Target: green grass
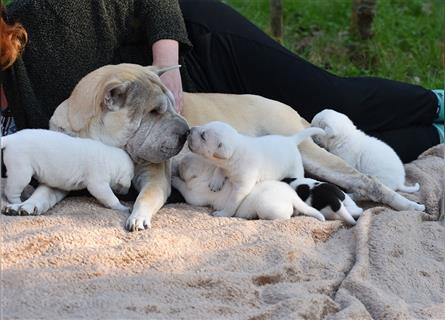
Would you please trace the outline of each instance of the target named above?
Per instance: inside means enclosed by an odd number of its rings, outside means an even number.
[[[423,85],[428,88],[443,88],[444,84],[445,36],[445,0],[377,0],[377,11],[374,21],[374,37],[367,41],[356,40],[349,32],[352,0],[283,0],[284,44],[287,48],[314,64],[342,76],[376,76]],[[266,32],[269,32],[269,0],[226,0],[226,2]]]

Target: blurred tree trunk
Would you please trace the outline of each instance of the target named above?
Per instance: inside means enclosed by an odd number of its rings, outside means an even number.
[[[377,0],[353,0],[352,6],[351,29],[352,34],[358,35],[361,39],[367,39],[371,38],[373,34],[372,25],[376,10],[376,6]]]
[[[281,43],[282,43],[282,39],[283,35],[282,33],[283,25],[282,4],[282,0],[270,0],[270,19],[271,31],[273,38]]]

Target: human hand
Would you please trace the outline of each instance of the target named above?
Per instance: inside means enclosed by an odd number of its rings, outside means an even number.
[[[183,102],[183,93],[182,86],[181,77],[179,69],[176,69],[168,71],[160,76],[160,78],[162,82],[171,92],[172,93],[175,100],[175,108],[178,113],[181,114],[182,110]]]
[[[160,67],[165,67],[169,66],[178,65],[179,45],[177,41],[168,39],[161,39],[154,43],[152,48],[153,54],[153,65]],[[172,93],[174,97],[175,101],[175,107],[177,112],[181,114],[183,103],[183,95],[181,77],[179,69],[175,69],[165,73],[160,76],[160,78],[163,83]]]

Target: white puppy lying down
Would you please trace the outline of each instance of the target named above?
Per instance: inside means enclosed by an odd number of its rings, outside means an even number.
[[[290,186],[283,182],[275,181],[265,181],[256,184],[250,193],[246,196],[237,210],[234,216],[247,219],[257,218],[270,220],[275,219],[289,219],[292,215],[300,213],[317,218],[322,221],[325,220],[322,214],[317,210],[309,206],[300,199],[296,193]],[[233,187],[231,181],[226,181],[221,189],[216,192],[212,192],[209,188],[209,181],[212,177],[216,167],[201,157],[195,154],[189,153],[178,163],[177,176],[172,176],[172,186],[176,188],[184,197],[187,203],[199,206],[210,206],[214,209],[219,210],[223,209],[226,205]]]
[[[357,206],[353,200],[336,186],[334,184],[323,182],[308,178],[304,178],[300,179],[284,179],[295,190],[299,197],[309,205],[322,213],[327,220],[342,220],[352,225],[356,225],[356,220],[353,218],[358,218],[363,213],[363,209]]]
[[[325,136],[314,138],[315,142],[326,149],[330,152],[340,157],[356,169],[361,172],[375,177],[386,186],[393,190],[407,192],[417,192],[420,188],[418,182],[413,186],[405,186],[405,172],[402,162],[393,149],[385,143],[358,130],[350,119],[345,115],[330,109],[326,109],[317,114],[312,121],[312,127],[318,127],[325,130],[326,134]]]
[[[9,208],[12,212],[20,210],[21,201],[20,195],[33,177],[45,185],[67,191],[84,189],[85,188],[105,206],[114,209],[125,211],[130,210],[120,203],[112,190],[122,194],[128,192],[134,172],[134,165],[126,152],[118,148],[109,146],[95,140],[71,137],[62,133],[39,129],[27,129],[1,138],[1,149],[4,149],[4,162],[7,169],[7,179],[5,189],[5,194],[9,202],[16,205]]]
[[[218,167],[215,171],[211,180],[210,187],[212,191],[217,191],[222,187],[226,178],[232,183],[232,189],[223,210],[215,211],[213,215],[229,217],[234,215],[238,207],[246,196],[250,193],[257,182],[269,180],[280,180],[286,177],[304,177],[304,172],[301,157],[297,145],[307,137],[317,134],[324,134],[324,130],[317,128],[310,128],[303,130],[292,136],[269,135],[260,137],[251,137],[240,134],[228,124],[215,121],[205,125],[191,128],[188,143],[189,149],[193,152],[202,156]]]

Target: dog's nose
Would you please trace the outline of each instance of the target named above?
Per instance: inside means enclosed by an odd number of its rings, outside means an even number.
[[[181,144],[184,144],[185,143],[190,132],[190,130],[188,130],[184,132],[185,133],[181,135],[179,139]]]

